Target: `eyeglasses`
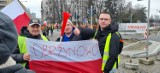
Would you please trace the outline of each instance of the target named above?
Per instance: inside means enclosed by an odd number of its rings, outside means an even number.
[[[99,18],[99,20],[103,20],[107,21],[111,19],[103,18]]]

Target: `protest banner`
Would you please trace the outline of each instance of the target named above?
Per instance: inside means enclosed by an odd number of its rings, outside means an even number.
[[[102,61],[101,56],[99,51],[98,42],[95,40],[76,41],[66,42],[60,42],[46,41],[31,39],[27,39],[27,45],[28,51],[30,55],[31,58],[30,63],[30,67],[31,69],[36,71],[36,73],[102,73],[101,68]]]

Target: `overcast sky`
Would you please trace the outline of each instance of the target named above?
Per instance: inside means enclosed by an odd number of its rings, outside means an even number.
[[[25,6],[26,7],[30,9],[30,11],[36,13],[36,16],[39,18],[41,18],[41,10],[40,12],[41,8],[41,1],[43,0],[20,0]],[[26,1],[27,1],[27,2],[26,3]]]
[[[150,15],[160,15],[160,13],[158,11],[160,11],[160,0],[150,0]],[[148,0],[138,1],[137,0],[126,0],[126,2],[129,2],[130,1],[132,2],[132,5],[134,6],[134,5],[136,5],[136,4],[141,4],[141,5],[146,6],[148,11]],[[157,11],[157,10],[159,10]]]
[[[40,18],[41,16],[41,10],[40,12],[41,6],[41,1],[43,0],[19,0],[22,1],[23,4],[28,8],[30,8],[30,11],[36,13],[36,16]],[[150,14],[151,15],[156,15],[156,14],[160,15],[160,13],[156,10],[159,10],[160,12],[160,0],[151,0],[150,9],[151,7]],[[139,1],[135,0],[126,0],[126,2],[132,1],[132,5],[135,6],[133,5],[140,4],[146,6],[148,10],[148,0]],[[26,1],[28,2],[23,2]]]

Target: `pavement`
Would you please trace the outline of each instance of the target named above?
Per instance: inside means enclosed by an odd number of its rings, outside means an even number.
[[[138,67],[139,65],[138,70],[135,70],[124,68],[125,61],[129,61],[131,59],[127,57],[121,55],[120,58],[121,56],[121,62],[119,66],[118,71],[115,73],[160,73],[160,61],[156,60],[155,61],[156,58],[156,56],[149,57],[150,59],[154,59],[154,62],[155,60],[154,64],[152,65],[146,65],[139,63],[139,59],[141,58],[134,58],[131,60],[135,63],[138,63],[139,64]]]
[[[48,37],[50,41],[56,41],[56,39],[60,37],[60,30],[56,31],[58,30],[56,28],[54,31],[53,29],[53,33],[52,37],[49,33],[49,36],[46,37]]]
[[[150,37],[149,35],[149,40],[151,40],[155,41],[160,42],[160,35],[151,35]]]
[[[160,36],[160,30],[157,34],[157,36]]]
[[[144,35],[142,34],[122,34],[122,38],[125,39],[132,39],[141,40],[145,40],[144,37]],[[158,33],[156,34],[158,35],[149,35],[148,39],[153,41],[160,42],[160,32]]]
[[[137,70],[133,70],[124,68],[124,65],[125,61],[129,61],[131,59],[128,57],[134,54],[139,53],[145,52],[145,49],[137,50],[130,50],[132,51],[127,50],[123,50],[121,56],[120,54],[121,58],[121,63],[120,63],[118,71],[115,73],[160,73],[160,54],[158,55],[156,54],[160,52],[160,30],[158,33],[154,35],[154,34],[151,33],[151,34],[148,39],[150,40],[148,41],[152,43],[149,47],[149,53],[150,57],[149,58],[154,60],[155,62],[155,64],[151,65],[147,65],[141,64],[139,63],[139,59],[142,59],[139,57],[144,57],[145,55],[145,53],[144,53],[140,55],[136,55],[137,58],[132,58],[132,62],[133,61],[139,64],[139,69]],[[142,41],[147,41],[142,37],[144,37],[143,34],[130,34],[128,35],[122,34],[122,37],[125,39],[136,39]],[[141,48],[142,46],[142,44],[138,43],[136,44],[132,44],[128,45],[130,49],[132,45],[134,48],[138,46],[136,45],[140,45]],[[128,56],[126,56],[127,54]],[[159,60],[156,60],[157,59]]]
[[[125,39],[132,39],[143,40],[144,38],[145,37],[141,34],[122,34],[122,38]]]
[[[122,49],[124,49],[121,54],[125,56],[129,56],[140,57],[145,57],[146,55],[145,51],[146,53],[146,47],[143,45],[141,44],[147,42],[145,41],[140,41],[126,46]],[[148,52],[149,56],[157,55],[160,51],[160,42],[153,41],[149,41],[150,44],[148,48]],[[137,49],[134,49],[135,48]]]

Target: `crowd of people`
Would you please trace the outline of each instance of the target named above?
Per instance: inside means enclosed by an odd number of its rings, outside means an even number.
[[[41,25],[42,34],[46,36],[53,36],[53,31],[55,28],[58,29],[58,25],[55,24],[55,25],[52,24],[44,25],[45,24]],[[51,34],[48,34],[51,33]],[[56,25],[56,26],[55,25]]]
[[[0,73],[34,73],[34,71],[30,70],[28,62],[30,60],[30,56],[28,52],[27,51],[26,43],[25,39],[28,38],[37,39],[46,41],[50,41],[49,40],[46,36],[50,35],[49,34],[49,30],[51,32],[51,36],[54,35],[53,31],[56,27],[58,30],[58,27],[50,24],[46,25],[41,25],[39,20],[37,19],[31,19],[29,24],[26,26],[22,27],[21,32],[19,35],[17,33],[14,24],[10,18],[4,14],[2,13],[0,13],[0,59],[1,57],[0,64]],[[107,11],[103,11],[99,14],[98,23],[98,29],[95,25],[95,28],[93,29],[85,27],[84,28],[80,27],[76,27],[75,24],[74,26],[71,20],[67,20],[67,22],[62,40],[62,42],[77,41],[84,40],[95,39],[98,41],[100,53],[102,57],[103,62],[102,63],[102,71],[105,73],[114,73],[118,67],[118,66],[120,59],[118,55],[121,53],[123,45],[123,42],[121,36],[118,32],[118,24],[114,22],[112,22],[112,18],[110,14],[111,13],[105,12]],[[59,42],[62,39],[58,38],[55,41]],[[42,29],[42,33],[41,35],[41,31]]]

